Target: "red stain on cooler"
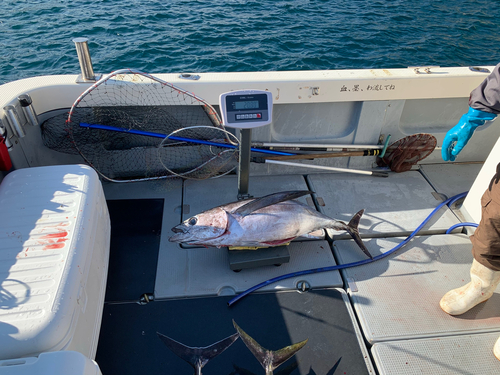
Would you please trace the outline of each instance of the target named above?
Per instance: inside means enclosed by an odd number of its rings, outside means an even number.
[[[60,249],[64,247],[66,243],[64,242],[68,240],[68,232],[66,231],[63,231],[55,233],[47,234],[39,238],[39,244],[44,246],[43,250]]]
[[[60,238],[61,238],[69,236],[67,231],[61,231],[63,232],[54,233],[45,235],[39,238],[43,240],[47,239]]]
[[[45,245],[43,250],[55,249],[59,249],[64,247],[64,242],[67,239],[61,239],[64,241],[59,240],[58,241],[57,243]]]

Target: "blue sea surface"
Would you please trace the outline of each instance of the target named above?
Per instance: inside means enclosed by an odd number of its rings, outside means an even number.
[[[457,66],[494,65],[500,61],[500,8],[497,0],[419,0],[349,0],[231,0],[225,1],[203,0],[126,1],[110,0],[3,0],[0,21],[0,83],[38,75],[57,74],[78,74],[80,70],[72,38],[88,37],[95,72],[106,73],[123,68],[134,68],[151,73],[192,72],[280,71],[330,69],[397,68],[419,65]]]

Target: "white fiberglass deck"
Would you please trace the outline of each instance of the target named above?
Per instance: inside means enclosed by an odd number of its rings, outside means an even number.
[[[448,198],[461,193],[469,191],[474,181],[473,176],[477,176],[483,165],[482,163],[466,164],[453,164],[439,164],[422,166],[421,171],[438,193],[443,194]]]
[[[371,264],[344,270],[344,276],[351,281],[350,295],[366,338],[371,343],[386,341],[494,331],[500,331],[500,294],[495,293],[489,301],[458,317],[452,317],[442,311],[439,306],[440,299],[446,292],[469,282],[469,270],[472,262],[471,245],[467,236],[463,234],[450,234],[446,235],[417,236],[407,245],[396,253]],[[350,263],[359,259],[355,250],[355,245],[351,240],[335,242],[335,251],[341,264]],[[405,237],[382,238],[364,241],[374,256],[386,252],[402,241]]]
[[[472,262],[471,243],[466,234],[433,234],[418,236],[397,252],[372,264],[343,270],[342,274],[362,330],[367,341],[373,344],[372,351],[374,361],[380,374],[416,374],[424,373],[447,374],[500,374],[500,362],[492,354],[493,344],[500,335],[500,286],[489,300],[460,316],[452,317],[442,311],[439,306],[439,301],[446,292],[470,282],[469,270]],[[438,193],[450,197],[468,190],[482,165],[440,165],[424,166],[421,172]],[[352,240],[334,241],[334,252],[340,264],[349,263],[363,259],[363,255]],[[390,237],[365,239],[365,243],[374,256],[389,251],[406,238],[406,233],[401,233],[402,237]],[[398,216],[393,212],[383,212],[380,216],[388,221],[406,219],[413,220],[412,228],[401,228],[414,230],[422,220],[416,220],[417,215]],[[364,203],[372,203],[364,195],[373,196],[372,183],[354,189]],[[433,220],[433,227],[442,227],[444,216],[450,217],[451,210],[444,208],[436,215],[440,221]],[[351,210],[357,209],[356,200],[350,199]],[[420,192],[410,191],[410,195],[419,196]],[[433,192],[422,184],[427,193]],[[406,173],[401,175],[402,182],[405,178]],[[446,219],[444,228],[450,223]],[[415,202],[409,202],[414,208]],[[441,202],[436,201],[434,207]],[[371,236],[364,231],[366,237]]]
[[[344,282],[337,271],[291,279],[267,286],[264,290],[281,289],[295,289],[298,281],[305,280],[314,288],[348,285],[351,300],[364,337],[370,343],[377,343],[373,352],[381,373],[415,373],[407,368],[401,372],[391,372],[386,369],[401,368],[393,365],[404,362],[409,352],[403,345],[421,341],[441,339],[443,358],[426,357],[425,344],[417,345],[413,354],[425,362],[420,368],[430,368],[429,372],[442,373],[442,367],[454,369],[446,357],[459,345],[448,337],[468,338],[464,342],[470,345],[470,338],[478,337],[477,345],[488,345],[482,339],[488,335],[500,335],[500,289],[489,301],[459,317],[452,317],[439,310],[439,300],[445,292],[468,282],[470,265],[472,260],[470,239],[457,228],[454,234],[446,235],[445,231],[460,220],[453,211],[444,206],[420,234],[405,247],[392,255],[369,265],[342,270]],[[177,182],[146,189],[137,184],[120,185],[105,184],[107,199],[165,198],[165,203],[155,290],[156,299],[232,294],[237,293],[273,277],[291,272],[333,265],[335,261],[325,240],[294,242],[290,248],[291,262],[280,267],[269,266],[246,270],[236,273],[230,270],[226,250],[213,248],[184,248],[168,241],[173,226],[192,215],[237,199],[237,179],[234,175],[212,180]],[[423,173],[416,171],[399,174],[391,173],[388,178],[369,177],[341,174],[318,174],[306,176],[262,176],[250,178],[250,193],[257,197],[279,191],[308,189],[308,185],[326,204],[320,209],[330,217],[346,221],[361,208],[367,209],[360,225],[361,233],[368,248],[374,256],[391,249],[406,237],[441,201],[436,192],[450,196],[461,192],[473,183],[476,165],[453,165],[451,172],[439,166],[425,167]],[[332,232],[334,239],[333,251],[340,264],[367,259],[354,242],[338,232]],[[482,369],[491,365],[491,351],[475,355],[473,361]],[[464,369],[463,374],[474,373]],[[462,182],[453,183],[455,177]],[[392,351],[387,351],[386,343]]]
[[[492,348],[500,333],[485,333],[487,334],[464,335],[439,338],[388,342],[375,344],[371,350],[380,375],[397,375],[404,374],[408,375],[425,374],[454,375],[460,374],[465,375],[500,374],[500,362],[492,355]]]
[[[160,256],[158,269],[164,272],[158,272],[155,294],[156,298],[164,298],[194,296],[232,294],[243,291],[267,279],[286,273],[312,268],[322,267],[335,264],[329,245],[325,240],[295,243],[290,246],[290,262],[283,264],[279,267],[269,266],[243,270],[237,273],[230,270],[227,250],[214,248],[183,248],[178,243],[162,242],[160,252],[165,254]],[[183,221],[193,215],[222,204],[229,203],[237,200],[237,179],[234,175],[222,178],[202,181],[185,181],[183,202],[184,208]],[[302,176],[285,176],[275,177],[267,176],[251,178],[250,192],[257,197],[279,191],[296,190],[308,190]],[[337,270],[329,273],[313,275],[287,280],[267,287],[263,290],[284,289],[294,289],[299,281],[304,280],[314,287],[342,286],[342,281]],[[166,231],[169,237],[172,233],[169,227]]]
[[[433,194],[435,191],[418,171],[411,171],[399,174],[392,173],[386,178],[358,175],[334,174],[317,174],[307,176],[312,188],[318,197],[322,198],[325,203],[325,207],[320,207],[321,211],[328,216],[348,222],[353,214],[361,209],[366,209],[360,223],[360,233],[362,237],[379,237],[392,236],[411,233],[432,211],[441,201],[436,199]],[[446,209],[434,216],[421,233],[443,233],[451,226],[459,222],[456,216],[450,210]],[[333,239],[350,238],[346,234],[327,230]]]
[[[186,181],[184,185],[184,197],[182,197],[182,184],[178,181],[151,184],[155,188],[150,188],[145,192],[143,183],[125,184],[105,184],[105,190],[108,199],[128,199],[165,198],[164,211],[155,288],[155,299],[161,299],[232,294],[241,292],[265,280],[287,273],[313,268],[336,265],[329,243],[320,237],[316,240],[291,243],[290,248],[290,262],[278,266],[269,266],[243,270],[237,273],[230,269],[227,250],[212,247],[184,248],[178,244],[169,242],[168,238],[172,235],[171,229],[181,221],[181,206],[184,205],[184,220],[195,214],[217,206],[237,200],[237,179],[234,175],[223,178],[199,181]],[[257,197],[279,191],[294,190],[309,190],[302,176],[264,176],[251,178],[250,192]],[[344,285],[337,270],[325,273],[317,274],[290,279],[268,286],[262,290],[287,289],[295,289],[300,281],[306,281],[312,288],[337,287]],[[305,197],[300,200],[306,204]]]

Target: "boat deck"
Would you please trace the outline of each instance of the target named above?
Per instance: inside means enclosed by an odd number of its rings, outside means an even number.
[[[169,351],[156,336],[156,331],[191,346],[207,346],[234,333],[232,318],[263,346],[274,350],[308,338],[308,344],[291,360],[274,372],[282,374],[414,374],[423,372],[445,374],[500,374],[500,364],[491,353],[493,343],[500,334],[500,288],[490,300],[459,317],[450,317],[439,309],[439,300],[446,291],[467,283],[472,258],[470,241],[460,228],[446,235],[447,229],[460,221],[457,209],[442,208],[410,243],[392,255],[367,265],[347,269],[294,277],[266,286],[228,308],[227,303],[235,295],[263,281],[288,273],[367,259],[358,247],[343,233],[327,231],[324,238],[302,239],[290,244],[290,262],[279,266],[272,265],[235,272],[230,269],[227,249],[183,247],[168,241],[172,227],[193,214],[237,199],[237,180],[234,175],[201,181],[171,181],[123,184],[103,183],[112,223],[111,257],[105,307],[96,361],[104,374],[136,372],[137,366],[149,373],[187,374],[192,371],[188,365]],[[480,164],[458,165],[426,165],[417,170],[382,178],[339,174],[252,176],[250,180],[250,194],[260,196],[278,191],[311,189],[314,193],[314,202],[301,198],[304,203],[313,204],[326,215],[346,222],[362,207],[366,210],[360,224],[360,232],[371,254],[377,255],[392,249],[417,227],[443,199],[468,190],[480,168]],[[242,342],[238,342],[203,369],[203,374],[257,374],[263,371]],[[305,283],[311,290],[299,293],[296,286]]]

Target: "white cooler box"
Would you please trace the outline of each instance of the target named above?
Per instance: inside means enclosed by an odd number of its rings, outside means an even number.
[[[3,375],[102,375],[98,366],[94,361],[75,351],[60,351],[58,352],[49,352],[40,354],[38,357],[31,357],[7,360],[0,361],[0,373]]]
[[[101,184],[95,171],[85,165],[65,165],[22,169],[14,171],[6,176],[0,186],[0,359],[7,359],[38,356],[43,351],[76,350],[91,359],[95,358],[102,315],[109,257],[110,227],[109,215]]]

